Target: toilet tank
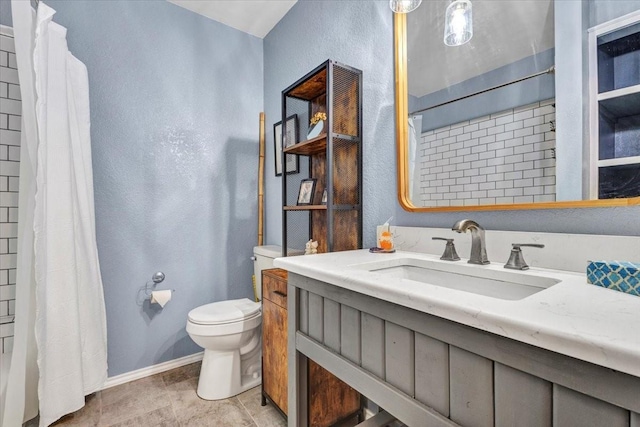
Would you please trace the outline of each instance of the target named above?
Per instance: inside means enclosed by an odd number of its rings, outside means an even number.
[[[262,290],[261,275],[262,270],[267,269],[274,268],[273,263],[274,259],[282,256],[282,248],[277,245],[267,245],[265,246],[258,246],[254,247],[254,272],[256,284],[256,289],[258,298],[262,298],[261,294]],[[304,251],[302,251],[291,249],[287,251],[289,256],[300,255],[304,253]]]

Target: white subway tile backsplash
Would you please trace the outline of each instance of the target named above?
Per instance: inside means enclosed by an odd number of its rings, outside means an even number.
[[[539,186],[544,186],[555,185],[555,176],[548,176],[550,177],[546,177],[534,178],[534,185]]]
[[[15,53],[15,49],[14,38],[11,36],[0,34],[0,50],[3,51],[11,53]]]
[[[487,151],[488,148],[486,144],[481,144],[471,147],[471,151],[474,155],[475,154]]]
[[[491,120],[486,120],[479,123],[479,129],[484,129],[491,128],[495,126],[495,120],[493,119],[489,119]]]
[[[534,168],[533,167],[533,161],[522,161],[524,162],[515,163],[514,166],[514,170],[517,171],[522,171],[530,169]]]
[[[0,286],[0,301],[4,301],[15,300],[15,292],[16,288],[15,284],[10,284],[8,285],[4,285]]]
[[[13,336],[14,328],[14,323],[6,323],[4,324],[0,324],[0,338],[3,338]]]
[[[513,172],[514,170],[514,164],[506,164],[502,165],[497,165],[496,168],[496,172],[498,173]],[[503,159],[502,159],[503,161],[505,160]]]
[[[496,183],[494,182],[485,182],[479,184],[479,189],[482,190],[494,190],[496,187]],[[490,193],[489,196],[491,196]]]
[[[521,171],[514,171],[516,172],[511,172],[505,173],[505,180],[513,180],[513,181],[522,179],[523,172]]]
[[[522,119],[517,121],[513,121],[512,123],[505,124],[505,131],[513,131],[521,129],[524,127]]]
[[[533,144],[529,144],[525,145],[519,146],[514,147],[513,152],[515,154],[520,154],[529,153],[534,151],[534,147]]]
[[[464,126],[464,133],[471,133],[478,130],[479,128],[478,124],[469,124],[471,125]]]
[[[20,90],[19,85],[12,84],[8,84],[8,96],[9,98],[14,99],[21,100],[21,94]]]
[[[554,202],[555,200],[555,189],[553,195],[534,195],[534,202]]]
[[[0,226],[0,237],[5,238],[17,238],[17,223],[1,223]],[[0,269],[3,269],[14,268],[16,267],[0,267]]]
[[[554,99],[524,106],[425,132],[420,137],[424,148],[420,151],[421,201],[423,206],[451,206],[464,204],[468,206],[493,200],[497,203],[514,203],[535,198],[555,199],[555,161],[552,150],[555,146],[555,132],[550,131],[551,123],[555,118]]]
[[[19,179],[21,113],[22,107],[13,38],[0,35],[0,83],[0,259],[0,315],[15,315],[15,305],[17,250],[18,189]],[[0,324],[0,350],[4,353],[11,352],[13,345],[13,323]]]
[[[496,200],[496,204],[513,204],[513,197],[497,197]]]
[[[524,120],[529,119],[533,117],[533,111],[531,110],[527,110],[514,114],[513,118],[514,120],[515,121]]]
[[[14,53],[9,53],[8,56],[8,67],[11,68],[17,69],[17,65],[16,54]]]
[[[534,201],[534,196],[522,196],[518,197],[514,197],[514,203],[533,203]]]
[[[523,178],[535,178],[542,177],[543,175],[543,170],[539,169],[533,169],[529,170],[523,171]]]
[[[522,137],[529,136],[534,134],[534,130],[533,127],[525,127],[527,128],[517,129],[519,130],[514,130],[514,137]]]
[[[504,141],[499,141],[495,142],[492,142],[487,144],[487,149],[490,150],[497,150],[502,149],[506,146],[505,145]]]
[[[20,160],[20,147],[18,146],[7,146],[8,148],[8,160],[12,161],[16,161],[16,162]]]
[[[9,130],[0,129],[0,140],[2,144],[9,145],[20,145],[20,132]]]
[[[18,193],[15,193],[3,192],[1,193],[0,194],[0,208],[3,207],[16,207],[17,209],[18,203]]]
[[[12,352],[14,339],[13,336],[11,336],[2,339],[3,345],[3,350],[2,348],[3,353],[10,353]]]
[[[471,133],[471,137],[475,139],[476,138],[482,138],[488,136],[487,129],[480,129],[482,130],[478,130]]]
[[[496,183],[496,188],[499,189],[507,189],[514,188],[514,185],[512,180],[503,180]]]

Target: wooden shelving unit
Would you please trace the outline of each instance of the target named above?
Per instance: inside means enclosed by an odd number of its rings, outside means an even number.
[[[282,180],[283,220],[283,255],[290,249],[303,249],[306,242],[311,239],[318,242],[318,253],[362,248],[362,72],[351,67],[329,60],[300,79],[282,92],[282,117],[297,117],[297,142],[283,149],[283,154],[294,154],[300,156],[300,173],[287,175]],[[315,179],[316,183],[311,205],[296,206],[301,179]],[[324,128],[317,137],[306,139],[311,127],[310,120],[318,113],[325,113]],[[321,202],[325,189],[327,193],[326,203]]]

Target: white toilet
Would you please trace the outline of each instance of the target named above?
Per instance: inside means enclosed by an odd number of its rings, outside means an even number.
[[[186,330],[195,343],[204,348],[204,353],[197,392],[200,397],[207,400],[216,400],[229,398],[261,384],[261,325],[262,321],[261,304],[245,298],[235,300],[221,301],[197,307],[189,312]],[[254,273],[256,277],[257,296],[261,299],[261,270],[273,267],[273,259],[281,255],[281,248],[277,246],[259,246],[254,248]]]

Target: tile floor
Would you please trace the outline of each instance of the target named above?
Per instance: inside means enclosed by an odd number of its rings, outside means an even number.
[[[222,401],[208,401],[200,399],[196,393],[197,384],[200,366],[199,362],[101,391],[86,397],[86,405],[80,410],[61,419],[52,426],[101,426],[125,426],[138,427],[157,426],[168,427],[181,426],[196,427],[201,426],[224,427],[269,427],[286,426],[286,422],[271,404],[260,406],[260,387],[254,388],[240,395]],[[38,426],[30,422],[26,426]]]

